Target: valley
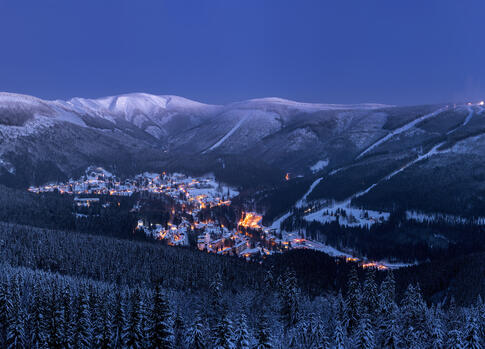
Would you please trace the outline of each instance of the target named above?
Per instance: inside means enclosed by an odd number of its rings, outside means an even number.
[[[253,212],[246,212],[240,207],[234,207],[231,200],[240,194],[237,190],[222,183],[218,183],[212,176],[192,177],[179,173],[145,173],[121,180],[101,167],[89,166],[82,177],[78,179],[72,179],[64,183],[51,183],[37,187],[32,186],[28,188],[29,192],[39,195],[50,193],[73,196],[73,215],[80,220],[99,215],[99,211],[120,205],[116,197],[135,197],[135,203],[130,211],[135,213],[139,218],[133,230],[144,233],[148,237],[162,241],[171,246],[191,246],[206,252],[239,257],[253,261],[259,261],[272,254],[285,252],[295,249],[309,249],[323,252],[332,257],[343,258],[353,262],[358,262],[364,268],[377,268],[381,270],[406,266],[410,264],[371,261],[354,256],[348,252],[343,252],[317,241],[306,239],[304,231],[292,232],[282,231],[276,222],[271,227],[266,227],[261,223],[263,215]],[[168,217],[162,217],[158,222],[144,212],[151,210],[148,196],[152,200],[168,201]],[[218,212],[218,208],[231,208],[234,217],[241,217],[233,221],[228,220],[228,215],[223,212]],[[161,210],[156,216],[161,217]],[[299,203],[304,201],[304,196]]]

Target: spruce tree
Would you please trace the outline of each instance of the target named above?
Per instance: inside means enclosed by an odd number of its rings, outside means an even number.
[[[74,346],[77,348],[91,348],[93,343],[92,332],[91,316],[89,308],[89,301],[88,294],[84,287],[81,287],[78,297],[77,306],[76,321],[76,325],[74,339]]]
[[[356,329],[360,322],[361,312],[361,308],[362,296],[361,291],[360,284],[357,273],[357,269],[354,267],[351,271],[349,276],[348,283],[346,301],[346,305],[348,324],[348,330],[350,334]]]
[[[93,342],[94,346],[99,347],[99,340],[102,335],[102,320],[100,308],[101,307],[98,293],[96,289],[91,284],[88,290],[88,297],[89,311],[91,316],[90,321],[92,328],[92,334]]]
[[[464,348],[463,343],[463,336],[462,332],[458,329],[453,329],[448,332],[447,344],[447,348],[452,349],[462,349]]]
[[[151,324],[149,332],[150,345],[154,348],[167,349],[173,347],[173,342],[174,338],[172,316],[169,304],[159,285],[157,285],[154,295],[150,319]]]
[[[399,310],[396,304],[392,300],[391,306],[387,310],[386,316],[382,319],[383,323],[380,327],[381,331],[381,340],[380,344],[384,347],[390,349],[395,349],[400,347],[401,339],[400,337],[401,333],[401,328],[399,324]]]
[[[195,319],[191,327],[188,328],[186,336],[186,346],[190,349],[206,349],[205,333],[204,329],[206,327],[198,311],[195,315]]]
[[[469,349],[477,349],[482,348],[482,343],[477,315],[475,313],[474,309],[471,309],[467,315],[465,325],[464,332],[464,336],[463,340],[464,348]]]
[[[11,312],[12,305],[12,301],[10,291],[10,282],[8,278],[0,280],[0,344],[4,347],[6,346],[7,336],[7,330],[9,323],[9,319],[8,317]]]
[[[75,327],[75,315],[73,311],[72,297],[71,293],[71,289],[67,283],[62,290],[61,300],[61,304],[63,315],[63,319],[64,323],[62,324],[63,328],[64,335],[63,346],[65,348],[70,348],[73,346],[73,342]]]
[[[313,346],[318,349],[328,349],[330,348],[330,344],[329,339],[327,335],[325,326],[323,325],[321,320],[319,319],[314,322],[313,327]]]
[[[208,304],[210,305],[210,309],[207,309],[207,313],[209,321],[210,328],[215,331],[215,327],[220,320],[223,312],[222,291],[223,284],[222,283],[222,277],[220,273],[216,273],[213,278],[210,284],[210,291],[209,295],[210,299],[209,298]]]
[[[47,313],[48,326],[47,329],[47,341],[49,348],[62,348],[65,340],[64,327],[64,314],[57,296],[57,288],[53,285],[51,288],[51,293],[50,295]]]
[[[30,337],[29,341],[30,345],[33,349],[38,349],[44,347],[46,335],[45,327],[44,314],[47,312],[44,308],[45,304],[41,295],[41,287],[39,283],[38,279],[35,280],[32,291],[32,303],[29,312],[30,333]]]
[[[378,333],[376,333],[377,337],[381,346],[385,345],[392,348],[396,346],[399,341],[399,326],[397,316],[399,310],[395,302],[395,283],[392,270],[388,270],[386,277],[382,282],[380,286],[378,298],[378,307],[376,317],[376,329]]]
[[[214,348],[219,349],[231,349],[235,347],[234,342],[234,336],[232,322],[226,314],[218,323],[215,328],[213,336]]]
[[[113,347],[118,348],[123,345],[123,337],[126,326],[125,304],[124,303],[123,296],[118,291],[115,296],[114,302],[112,303],[113,315],[112,328],[113,336],[112,341]]]
[[[376,316],[378,308],[378,295],[377,286],[375,280],[375,269],[371,268],[366,271],[366,278],[364,282],[363,295],[363,304],[364,310],[370,315],[370,319],[375,325]]]
[[[283,282],[280,296],[281,298],[281,314],[283,322],[285,325],[285,329],[287,330],[296,325],[299,319],[299,303],[300,291],[297,284],[297,280],[294,272],[287,271],[283,278]]]
[[[144,345],[144,339],[142,325],[144,320],[143,317],[143,308],[140,291],[137,287],[132,295],[131,300],[131,307],[128,319],[127,325],[124,332],[124,343],[127,348],[134,349],[142,348]]]
[[[237,322],[237,324],[235,330],[235,340],[236,348],[239,349],[249,349],[250,347],[250,338],[249,331],[247,325],[247,319],[244,313],[241,313]]]
[[[262,313],[259,318],[257,325],[256,334],[256,344],[255,348],[258,349],[269,349],[273,348],[273,346],[270,329],[269,328],[267,317],[265,313]]]
[[[421,295],[418,284],[416,287],[410,284],[406,290],[403,297],[401,311],[402,309],[402,322],[405,330],[404,337],[407,342],[405,344],[409,347],[416,344],[409,341],[413,341],[421,342],[425,339],[426,329],[426,315],[427,307]]]
[[[428,312],[427,316],[427,320],[429,336],[430,347],[433,349],[439,349],[445,347],[445,334],[444,327],[443,314],[440,306],[436,306],[435,308],[431,308]]]
[[[104,349],[111,348],[113,345],[114,334],[113,333],[113,317],[111,312],[112,308],[111,292],[105,292],[102,297],[102,302],[99,304],[97,312],[98,320],[98,324],[99,328],[96,335],[94,339],[96,344],[96,348]]]
[[[185,325],[182,317],[179,310],[178,312],[177,310],[175,317],[173,325],[174,327],[174,343],[176,348],[178,348],[182,347],[183,341],[183,335],[185,331]]]
[[[6,347],[9,349],[25,348],[25,336],[24,325],[25,317],[23,309],[21,303],[20,286],[19,275],[18,274],[13,277],[11,284],[11,289],[9,293],[11,299],[9,311],[7,314],[8,323],[7,330]]]
[[[346,338],[346,334],[344,328],[341,323],[341,321],[337,320],[336,323],[334,334],[334,338],[335,348],[338,349],[343,349],[345,348]]]
[[[368,314],[364,313],[360,320],[359,325],[356,332],[356,344],[357,348],[362,349],[367,349],[374,348],[374,333],[370,319]]]

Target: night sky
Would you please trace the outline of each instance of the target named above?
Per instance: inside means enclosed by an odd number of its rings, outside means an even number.
[[[146,92],[156,94],[174,94],[209,103],[224,103],[251,98],[275,96],[301,101],[329,103],[377,102],[402,105],[485,99],[485,0],[418,0],[394,1],[256,0],[131,1],[85,0],[81,1],[61,0],[0,0],[0,91],[29,94],[48,99],[67,99],[75,96],[96,97],[132,92]]]

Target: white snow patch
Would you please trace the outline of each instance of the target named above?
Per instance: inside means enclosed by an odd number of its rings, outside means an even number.
[[[304,219],[309,222],[316,221],[324,224],[336,221],[338,215],[339,219],[339,225],[343,226],[354,227],[360,226],[361,227],[370,226],[376,223],[383,222],[389,219],[390,214],[387,212],[381,212],[350,207],[342,207],[342,205],[337,205],[333,207],[325,207],[317,211],[304,216]],[[345,216],[336,211],[345,211]]]
[[[310,167],[310,170],[314,173],[315,173],[322,170],[329,165],[329,160],[327,159],[324,160],[321,160],[317,161],[314,165]]]

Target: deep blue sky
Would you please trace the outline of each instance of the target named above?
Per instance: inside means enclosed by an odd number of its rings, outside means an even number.
[[[68,98],[75,96],[94,97],[130,92],[147,92],[157,94],[175,94],[210,103],[222,103],[256,97],[277,96],[301,101],[339,103],[378,102],[397,104],[415,104],[485,98],[485,0],[380,0],[328,0],[192,0],[153,1],[63,0],[0,0],[0,91],[30,94],[49,99]]]

